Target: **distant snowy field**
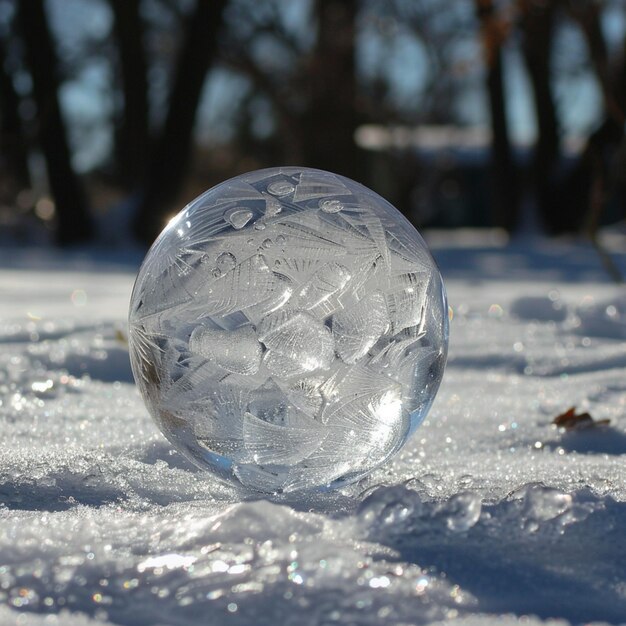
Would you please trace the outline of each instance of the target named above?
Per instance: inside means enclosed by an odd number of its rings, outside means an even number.
[[[0,625],[209,625],[452,624],[460,626],[526,624],[626,623],[626,290],[611,284],[591,246],[578,242],[527,240],[504,246],[482,234],[434,235],[430,243],[444,275],[453,312],[449,362],[442,387],[429,417],[397,458],[363,482],[338,493],[302,500],[249,498],[218,484],[174,452],[152,423],[133,384],[124,339],[128,301],[140,255],[20,250],[0,250]],[[572,405],[610,426],[562,433],[550,421]],[[615,232],[606,240],[626,273],[626,244]]]

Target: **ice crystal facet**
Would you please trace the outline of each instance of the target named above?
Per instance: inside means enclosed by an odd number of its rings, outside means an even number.
[[[275,492],[318,489],[354,481],[381,464],[402,446],[430,408],[443,374],[447,350],[448,324],[447,305],[440,275],[420,235],[394,207],[368,189],[344,177],[317,170],[287,167],[252,172],[222,183],[200,196],[171,221],[148,253],[137,278],[130,307],[130,349],[133,372],[150,413],[169,440],[194,463],[246,488]]]

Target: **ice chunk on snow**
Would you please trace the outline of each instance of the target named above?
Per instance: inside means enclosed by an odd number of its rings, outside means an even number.
[[[376,343],[389,327],[389,321],[385,299],[381,292],[376,291],[346,310],[337,312],[332,319],[332,331],[335,338],[336,349],[339,355],[345,363],[354,363],[365,356],[370,348]]]
[[[442,526],[450,533],[465,533],[480,521],[482,506],[481,498],[477,493],[466,491],[458,492],[447,500],[440,502],[422,501],[419,493],[400,485],[378,487],[359,506],[358,523],[370,538],[380,539],[385,536],[389,538],[408,534],[418,536],[437,528],[437,532],[444,532]]]
[[[482,509],[482,504],[480,496],[476,493],[467,491],[461,491],[453,496],[439,508],[438,514],[444,518],[448,530],[455,532],[465,532],[474,526],[479,521]]]
[[[258,338],[268,349],[264,361],[270,371],[276,371],[277,375],[289,375],[284,371],[291,363],[294,369],[293,373],[311,372],[320,369],[328,369],[334,358],[334,343],[332,334],[327,327],[308,313],[303,311],[282,310],[265,317],[257,328]]]
[[[245,326],[232,331],[218,330],[198,326],[192,333],[189,342],[189,348],[191,352],[196,353],[214,362],[228,372],[242,374],[255,374],[259,370],[262,353],[262,347],[257,338],[254,329],[250,326]]]
[[[532,522],[541,522],[554,519],[568,512],[572,505],[572,496],[557,489],[545,487],[541,485],[528,485],[524,490],[524,506],[523,515]]]

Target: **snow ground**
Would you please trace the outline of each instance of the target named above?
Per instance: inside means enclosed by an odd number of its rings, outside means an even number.
[[[252,624],[256,625],[399,624],[476,625],[626,623],[626,292],[610,283],[590,245],[529,239],[506,246],[497,238],[465,232],[452,237],[435,233],[429,238],[445,279],[453,312],[448,369],[431,414],[395,460],[361,483],[341,492],[297,500],[246,497],[217,483],[175,453],[153,425],[134,387],[123,338],[128,301],[140,254],[65,253],[16,249],[0,251],[0,624],[84,626],[103,623],[131,625]],[[564,434],[550,424],[552,418],[573,405],[611,423],[608,427]],[[618,233],[607,239],[623,272],[626,268],[626,246]]]

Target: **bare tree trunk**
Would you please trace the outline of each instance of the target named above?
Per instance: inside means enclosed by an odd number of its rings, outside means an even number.
[[[533,99],[538,130],[538,135],[533,158],[533,178],[537,204],[545,226],[549,232],[554,233],[577,230],[578,220],[565,205],[556,191],[556,186],[560,154],[559,127],[551,84],[550,65],[555,7],[553,2],[538,3],[531,0],[521,0],[521,26],[524,36],[522,48],[526,66],[531,80]]]
[[[318,21],[318,39],[309,67],[309,108],[301,122],[305,137],[304,144],[307,165],[340,173],[358,180],[363,178],[362,157],[354,139],[356,129],[360,121],[358,109],[354,54],[355,25],[358,7],[358,0],[318,0],[316,6]]]
[[[181,188],[190,160],[196,114],[206,74],[216,54],[218,32],[222,23],[222,12],[228,0],[197,0],[195,9],[190,15],[186,26],[183,46],[176,66],[167,115],[155,147],[153,159],[150,164],[143,197],[134,222],[134,234],[143,243],[151,243],[164,226],[164,216]]]
[[[590,1],[575,2],[567,1],[566,5],[572,16],[578,23],[585,37],[595,72],[603,94],[604,112],[604,121],[589,137],[576,165],[563,182],[559,195],[564,198],[574,216],[579,229],[584,229],[594,241],[614,181],[619,185],[619,180],[611,181],[612,162],[624,140],[624,102],[623,95],[620,91],[624,84],[624,57],[616,76],[611,76],[610,65],[607,48],[600,22],[602,6]]]
[[[622,134],[615,161],[613,171],[620,205],[622,212],[622,218],[626,217],[626,132],[622,124]],[[614,85],[615,95],[618,106],[622,113],[626,112],[626,37],[622,46],[622,54],[612,74],[612,81]]]
[[[567,0],[566,4],[572,16],[578,23],[585,37],[590,55],[602,92],[606,115],[619,125],[623,125],[625,120],[623,104],[619,100],[619,90],[612,84],[609,60],[606,42],[602,31],[601,20],[602,5],[594,1],[587,0],[575,2],[571,0]]]
[[[149,151],[149,118],[147,66],[143,40],[144,29],[139,13],[140,2],[136,1],[122,0],[110,0],[115,18],[115,30],[118,46],[124,107],[116,131],[116,142],[115,151],[120,180],[128,188],[142,183],[147,164]]]
[[[505,33],[504,26],[496,16],[493,0],[475,0],[476,13],[480,21],[482,40],[487,72],[486,81],[490,107],[490,118],[492,134],[492,149],[491,162],[493,187],[494,223],[510,232],[517,227],[519,208],[518,185],[507,121],[504,88],[502,54],[501,49]]]
[[[83,242],[94,236],[92,222],[88,214],[85,195],[79,180],[71,165],[71,155],[67,140],[66,128],[60,109],[58,97],[57,59],[42,0],[21,0],[18,4],[19,23],[25,46],[26,57],[33,82],[33,94],[37,107],[38,137],[46,162],[50,189],[55,201],[57,220],[57,240],[61,245]]]
[[[622,52],[621,57],[615,67],[611,77],[617,104],[621,117],[626,117],[626,38],[625,36],[622,45]]]
[[[7,202],[11,201],[10,197],[14,192],[29,186],[30,180],[26,142],[19,113],[19,97],[13,85],[13,80],[8,68],[7,42],[0,39],[0,195]]]

